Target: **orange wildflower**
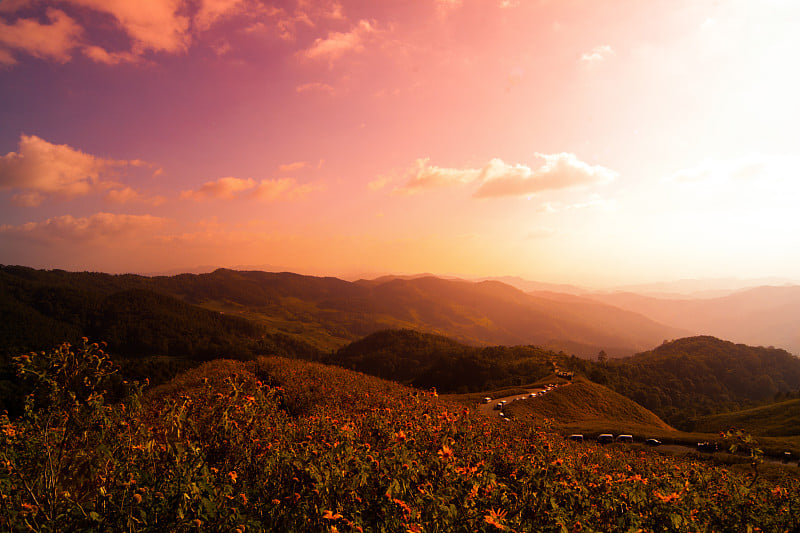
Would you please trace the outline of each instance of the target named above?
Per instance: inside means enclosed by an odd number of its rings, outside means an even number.
[[[453,450],[447,445],[443,445],[442,449],[438,451],[438,454],[442,460],[450,460],[454,455]]]
[[[492,525],[498,529],[502,530],[506,530],[507,526],[502,523],[505,518],[507,514],[507,511],[502,511],[498,510],[490,509],[488,513],[484,518],[484,520],[487,524]]]

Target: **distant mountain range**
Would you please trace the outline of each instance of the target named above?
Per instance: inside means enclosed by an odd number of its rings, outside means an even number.
[[[626,356],[651,347],[666,339],[684,335],[678,328],[664,326],[639,314],[587,299],[557,299],[532,295],[498,281],[473,282],[442,279],[430,276],[408,279],[394,277],[349,282],[334,278],[254,271],[217,270],[211,273],[153,277],[37,270],[21,267],[2,267],[0,281],[10,299],[8,306],[31,309],[64,327],[77,314],[60,312],[61,304],[43,305],[30,291],[47,292],[47,300],[59,301],[60,295],[73,300],[76,293],[84,294],[78,300],[94,301],[127,290],[144,290],[179,299],[184,303],[244,318],[261,326],[267,331],[292,336],[326,350],[336,349],[365,335],[387,328],[409,328],[444,335],[472,345],[516,345],[533,344],[593,358],[602,349],[612,356]]]
[[[800,354],[800,287],[763,287],[712,299],[662,299],[627,293],[577,295],[578,287],[529,282],[526,287],[540,289],[529,293],[501,281],[491,280],[475,282],[424,275],[403,277],[393,276],[350,282],[335,278],[283,273],[219,269],[211,273],[148,277],[144,276],[38,270],[22,267],[0,266],[0,303],[12,314],[53,333],[74,332],[104,321],[89,320],[81,305],[109,298],[120,291],[138,290],[149,291],[212,311],[247,319],[271,334],[280,334],[329,352],[371,333],[386,329],[406,328],[443,335],[471,345],[535,345],[592,359],[603,349],[611,358],[631,355],[672,339],[695,334],[707,334],[749,344],[774,345]],[[166,306],[166,301],[136,293],[138,301]],[[13,345],[20,345],[24,331],[5,327],[16,340]],[[521,283],[519,278],[506,278],[510,282]],[[140,311],[146,316],[146,305]]]
[[[631,293],[593,294],[591,298],[600,302],[647,316],[657,322],[690,331],[694,334],[710,335],[746,344],[779,347],[800,355],[800,285],[768,286],[754,288],[715,298],[697,299],[657,298]]]

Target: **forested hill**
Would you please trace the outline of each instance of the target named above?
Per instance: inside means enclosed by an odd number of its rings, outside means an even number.
[[[273,354],[314,356],[318,351],[307,344],[240,317],[227,315],[191,304],[148,287],[147,278],[89,273],[74,274],[57,271],[47,272],[5,266],[0,272],[0,354],[4,358],[31,350],[38,350],[67,341],[75,343],[82,336],[105,341],[115,354],[129,357],[161,355],[207,359],[219,357],[244,358],[259,354]]]
[[[747,407],[772,399],[778,393],[800,390],[800,359],[782,349],[746,346],[708,336],[699,336],[680,339],[664,344],[655,349],[625,359],[612,361],[604,365],[594,365],[589,371],[590,377],[635,400],[671,424],[686,427],[685,420],[698,416]]]
[[[514,346],[474,347],[458,343],[445,337],[408,330],[388,330],[375,333],[351,344],[328,356],[326,362],[425,389],[435,387],[441,392],[476,392],[506,386],[533,382],[553,373],[553,362],[577,359],[533,346]]]
[[[11,299],[6,305],[32,307],[38,314],[32,320],[44,324],[55,316],[39,300],[43,297],[55,307],[64,307],[61,296],[70,301],[106,297],[124,290],[140,289],[171,296],[189,304],[244,317],[267,327],[268,331],[281,332],[325,350],[337,349],[368,334],[388,328],[408,328],[444,335],[472,345],[503,345],[534,344],[593,358],[602,349],[612,356],[626,356],[655,345],[665,339],[682,335],[681,331],[661,325],[635,313],[590,300],[557,301],[528,294],[503,283],[490,281],[477,283],[428,277],[409,279],[394,278],[369,282],[349,282],[338,279],[291,274],[220,269],[208,274],[152,277],[36,270],[24,267],[0,267],[0,293]],[[84,313],[83,309],[69,308],[69,312]],[[75,321],[58,319],[71,326]]]

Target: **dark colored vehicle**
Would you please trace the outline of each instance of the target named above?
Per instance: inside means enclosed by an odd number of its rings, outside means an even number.
[[[632,435],[625,434],[621,434],[616,437],[615,441],[621,443],[632,443],[633,439]]]
[[[597,441],[598,443],[603,444],[612,443],[614,440],[614,436],[611,434],[602,434],[598,436]]]
[[[645,443],[646,445],[651,446],[659,446],[661,445],[661,441],[657,440],[659,439],[650,438],[645,441]]]
[[[577,442],[583,442],[585,437],[581,434],[572,434],[567,437],[568,439],[569,440]]]

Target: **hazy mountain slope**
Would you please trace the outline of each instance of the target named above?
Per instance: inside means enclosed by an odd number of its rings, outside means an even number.
[[[587,300],[564,302],[534,296],[497,281],[473,282],[445,280],[430,277],[410,280],[396,279],[373,288],[377,299],[395,309],[403,309],[402,319],[424,326],[431,326],[439,332],[467,342],[491,344],[535,344],[553,347],[570,343],[577,348],[582,343],[585,347],[578,355],[589,357],[596,355],[599,348],[620,355],[626,355],[647,348],[681,332],[673,328],[667,328],[637,314]]]
[[[665,299],[648,297],[630,293],[597,294],[590,296],[593,299],[647,316],[658,322],[691,331],[697,334],[711,335],[751,345],[776,346],[800,355],[800,286],[776,286],[754,288],[719,298],[703,299]]]
[[[105,296],[124,290],[140,289],[166,294],[209,309],[237,315],[259,323],[269,331],[280,332],[311,342],[324,349],[338,348],[365,335],[387,328],[411,328],[446,335],[460,341],[478,345],[510,344],[534,344],[568,350],[584,357],[594,357],[602,348],[612,356],[628,355],[649,348],[665,339],[680,335],[682,331],[660,325],[640,315],[586,299],[567,301],[530,295],[503,283],[491,281],[477,283],[428,277],[409,279],[391,278],[384,282],[366,283],[285,273],[248,272],[220,269],[209,274],[148,277],[131,275],[117,276],[95,273],[69,273],[61,271],[37,271],[20,267],[3,267],[4,277],[27,283]]]

